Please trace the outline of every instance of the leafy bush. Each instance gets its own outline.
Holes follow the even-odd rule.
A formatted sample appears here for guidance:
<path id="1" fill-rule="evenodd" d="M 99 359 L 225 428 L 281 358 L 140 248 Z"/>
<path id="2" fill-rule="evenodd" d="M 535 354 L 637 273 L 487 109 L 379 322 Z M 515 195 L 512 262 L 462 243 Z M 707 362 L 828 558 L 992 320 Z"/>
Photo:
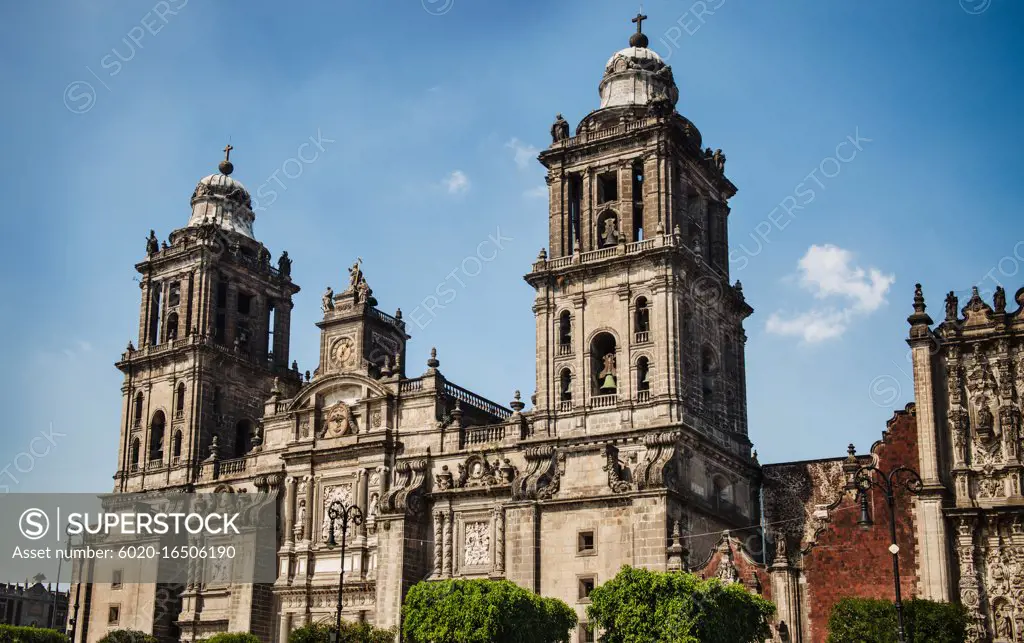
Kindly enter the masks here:
<path id="1" fill-rule="evenodd" d="M 508 581 L 474 580 L 449 580 L 433 582 L 421 582 L 412 587 L 406 597 L 404 605 L 404 632 L 408 643 L 567 643 L 577 620 L 575 612 L 560 600 L 541 597 Z"/>
<path id="2" fill-rule="evenodd" d="M 591 625 L 606 630 L 599 640 L 605 643 L 755 643 L 771 637 L 769 622 L 775 611 L 775 606 L 769 601 L 748 591 L 740 584 L 725 585 L 717 579 L 704 580 L 686 572 L 659 572 L 624 566 L 614 578 L 593 590 L 587 612 Z"/>
<path id="3" fill-rule="evenodd" d="M 260 639 L 253 634 L 245 632 L 230 632 L 226 633 L 220 633 L 203 640 L 204 643 L 261 643 Z"/>
<path id="4" fill-rule="evenodd" d="M 68 637 L 55 630 L 33 627 L 0 624 L 0 643 L 68 643 Z"/>
<path id="5" fill-rule="evenodd" d="M 350 623 L 342 620 L 340 643 L 393 643 L 396 639 L 396 633 L 394 629 L 384 629 L 376 628 L 366 623 Z M 331 634 L 336 630 L 334 624 L 315 623 L 293 630 L 289 636 L 288 643 L 330 643 Z"/>
<path id="6" fill-rule="evenodd" d="M 102 638 L 99 643 L 158 643 L 156 638 L 151 635 L 140 631 L 127 629 L 111 630 L 107 635 Z"/>
<path id="7" fill-rule="evenodd" d="M 886 600 L 855 598 L 843 598 L 833 606 L 829 619 L 829 643 L 859 643 L 866 641 L 881 643 L 897 643 L 897 618 L 894 603 Z M 965 608 L 958 604 L 938 602 L 920 599 L 903 602 L 904 620 L 908 643 L 963 643 L 966 638 L 967 614 Z"/>

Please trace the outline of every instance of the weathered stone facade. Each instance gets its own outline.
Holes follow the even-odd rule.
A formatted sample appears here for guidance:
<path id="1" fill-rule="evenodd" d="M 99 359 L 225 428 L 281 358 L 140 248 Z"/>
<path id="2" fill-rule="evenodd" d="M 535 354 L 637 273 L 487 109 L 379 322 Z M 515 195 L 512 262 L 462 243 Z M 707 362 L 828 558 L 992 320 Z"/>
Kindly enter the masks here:
<path id="1" fill-rule="evenodd" d="M 288 361 L 292 283 L 287 255 L 272 269 L 268 250 L 253 238 L 250 199 L 225 160 L 220 173 L 203 179 L 192 198 L 193 215 L 162 249 L 153 235 L 138 269 L 143 276 L 139 342 L 122 356 L 124 412 L 116 490 L 279 491 L 278 577 L 274 585 L 174 586 L 160 598 L 153 587 L 117 588 L 95 584 L 78 588 L 94 625 L 76 629 L 77 641 L 97 641 L 107 630 L 100 616 L 118 592 L 132 592 L 133 625 L 168 639 L 195 640 L 218 630 L 251 630 L 266 640 L 283 641 L 295 626 L 333 619 L 340 570 L 346 569 L 343 617 L 397 626 L 404 594 L 417 581 L 447 578 L 503 578 L 570 603 L 584 620 L 587 588 L 611 578 L 624 564 L 677 570 L 727 551 L 729 566 L 716 561 L 721 577 L 766 587 L 768 576 L 751 572 L 755 560 L 721 532 L 757 528 L 759 469 L 747 433 L 743 319 L 751 314 L 739 284 L 728 283 L 727 201 L 737 190 L 724 174 L 725 156 L 704 148 L 696 126 L 674 110 L 678 94 L 671 70 L 638 34 L 608 62 L 601 85 L 602 107 L 581 120 L 574 137 L 561 116 L 552 128 L 552 145 L 539 156 L 548 173 L 550 238 L 525 278 L 536 291 L 537 381 L 530 411 L 518 392 L 506 407 L 448 381 L 433 350 L 422 373 L 407 363 L 405 321 L 380 311 L 358 262 L 350 268 L 347 288 L 323 295 L 319 366 L 304 377 Z M 331 526 L 326 510 L 333 499 L 360 506 L 367 520 L 348 534 L 346 560 L 326 544 Z"/>

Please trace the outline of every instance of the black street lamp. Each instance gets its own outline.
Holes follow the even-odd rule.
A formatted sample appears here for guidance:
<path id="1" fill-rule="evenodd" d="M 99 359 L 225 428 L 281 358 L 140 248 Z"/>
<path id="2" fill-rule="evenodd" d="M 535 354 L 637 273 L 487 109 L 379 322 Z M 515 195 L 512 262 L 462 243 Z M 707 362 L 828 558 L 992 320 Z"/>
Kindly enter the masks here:
<path id="1" fill-rule="evenodd" d="M 350 526 L 359 526 L 363 521 L 363 514 L 357 505 L 347 505 L 340 500 L 335 500 L 330 503 L 327 513 L 329 520 L 329 531 L 327 545 L 331 549 L 337 545 L 335 538 L 335 522 L 340 521 L 341 534 L 340 567 L 340 574 L 337 603 L 336 630 L 332 637 L 332 642 L 337 642 L 340 636 L 343 593 L 345 570 L 345 556 L 347 541 L 347 533 Z"/>
<path id="2" fill-rule="evenodd" d="M 874 486 L 882 491 L 889 509 L 890 545 L 889 550 L 892 555 L 895 597 L 894 602 L 897 614 L 899 643 L 906 643 L 901 595 L 899 563 L 899 547 L 896 541 L 896 492 L 901 485 L 911 493 L 919 494 L 923 486 L 923 481 L 917 472 L 905 466 L 899 466 L 886 473 L 872 464 L 860 467 L 854 475 L 854 483 L 857 488 L 861 514 L 857 524 L 866 530 L 873 525 L 868 500 L 868 491 Z M 871 474 L 878 473 L 877 477 Z"/>

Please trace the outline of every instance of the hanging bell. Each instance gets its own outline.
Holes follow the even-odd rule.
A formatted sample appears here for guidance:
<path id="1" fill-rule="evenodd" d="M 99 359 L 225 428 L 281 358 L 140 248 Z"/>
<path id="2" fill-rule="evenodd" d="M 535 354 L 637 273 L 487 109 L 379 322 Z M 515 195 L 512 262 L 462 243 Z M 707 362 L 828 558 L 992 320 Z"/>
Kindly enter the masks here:
<path id="1" fill-rule="evenodd" d="M 607 374 L 604 378 L 602 383 L 600 387 L 600 392 L 608 394 L 616 392 L 617 388 L 615 376 L 611 374 Z"/>
<path id="2" fill-rule="evenodd" d="M 645 385 L 649 385 L 650 383 L 649 373 L 649 369 L 645 369 L 643 373 L 643 376 L 641 380 L 641 384 Z"/>

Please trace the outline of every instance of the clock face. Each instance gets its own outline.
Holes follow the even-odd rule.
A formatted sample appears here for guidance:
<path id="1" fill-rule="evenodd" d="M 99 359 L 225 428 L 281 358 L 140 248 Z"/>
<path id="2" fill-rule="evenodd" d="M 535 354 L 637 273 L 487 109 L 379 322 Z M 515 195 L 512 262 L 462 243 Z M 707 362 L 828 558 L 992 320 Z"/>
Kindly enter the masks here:
<path id="1" fill-rule="evenodd" d="M 354 361 L 355 352 L 353 343 L 351 339 L 346 337 L 339 340 L 334 344 L 331 355 L 335 364 L 340 367 L 346 367 L 351 365 Z"/>

